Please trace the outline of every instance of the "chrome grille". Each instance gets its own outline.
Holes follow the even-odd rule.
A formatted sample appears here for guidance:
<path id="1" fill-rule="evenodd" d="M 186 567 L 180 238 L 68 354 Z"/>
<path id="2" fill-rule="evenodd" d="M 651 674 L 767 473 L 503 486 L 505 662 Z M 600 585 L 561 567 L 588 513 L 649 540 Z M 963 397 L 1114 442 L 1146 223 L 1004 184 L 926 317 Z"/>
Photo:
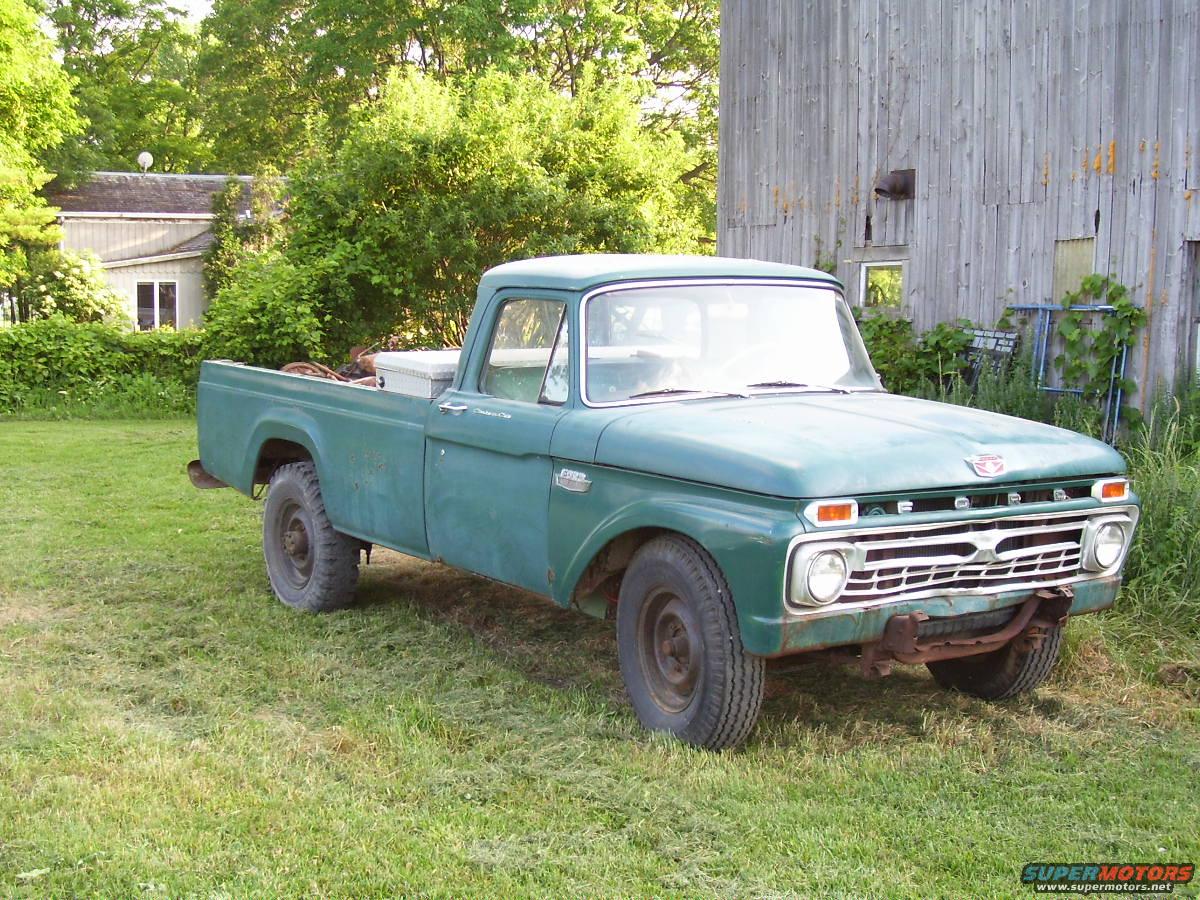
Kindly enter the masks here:
<path id="1" fill-rule="evenodd" d="M 861 553 L 839 602 L 860 602 L 942 590 L 1004 590 L 1007 586 L 1051 584 L 1068 580 L 1080 573 L 1083 529 L 1091 514 L 1082 511 L 1079 515 L 1047 517 L 1020 517 L 964 523 L 960 522 L 921 531 L 891 531 L 856 535 L 852 542 Z"/>

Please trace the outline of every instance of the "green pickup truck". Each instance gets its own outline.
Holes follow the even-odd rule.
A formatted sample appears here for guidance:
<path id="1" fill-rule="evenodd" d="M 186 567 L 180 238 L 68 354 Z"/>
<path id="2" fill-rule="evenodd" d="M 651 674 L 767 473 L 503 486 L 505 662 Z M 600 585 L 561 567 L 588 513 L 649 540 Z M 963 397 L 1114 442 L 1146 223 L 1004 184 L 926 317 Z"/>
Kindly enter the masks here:
<path id="1" fill-rule="evenodd" d="M 267 484 L 262 538 L 270 584 L 284 604 L 310 612 L 337 609 L 352 602 L 362 554 L 376 544 L 460 568 L 615 622 L 620 667 L 632 705 L 644 725 L 706 748 L 727 748 L 745 740 L 758 717 L 768 659 L 813 652 L 856 661 L 867 675 L 886 675 L 893 663 L 926 664 L 939 685 L 994 700 L 1038 686 L 1055 664 L 1066 617 L 1111 606 L 1139 513 L 1121 457 L 1108 446 L 1068 431 L 996 414 L 888 394 L 873 369 L 837 280 L 817 270 L 755 261 L 698 257 L 588 255 L 527 260 L 500 266 L 484 274 L 463 349 L 378 355 L 376 385 L 347 384 L 216 360 L 203 364 L 198 397 L 199 457 L 189 468 L 198 487 L 230 486 L 250 496 Z"/>

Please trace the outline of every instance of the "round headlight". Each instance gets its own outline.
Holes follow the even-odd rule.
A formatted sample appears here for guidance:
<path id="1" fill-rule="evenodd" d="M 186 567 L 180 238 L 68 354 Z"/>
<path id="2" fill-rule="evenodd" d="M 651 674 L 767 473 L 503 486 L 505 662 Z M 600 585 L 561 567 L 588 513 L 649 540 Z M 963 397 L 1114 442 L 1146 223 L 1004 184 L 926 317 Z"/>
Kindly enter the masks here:
<path id="1" fill-rule="evenodd" d="M 1094 561 L 1099 569 L 1107 569 L 1114 565 L 1120 557 L 1125 545 L 1125 531 L 1119 524 L 1110 522 L 1100 527 L 1096 532 L 1093 542 L 1092 553 Z"/>
<path id="2" fill-rule="evenodd" d="M 806 587 L 809 598 L 818 605 L 825 605 L 834 601 L 841 593 L 845 587 L 849 574 L 845 556 L 838 550 L 828 550 L 815 553 L 808 563 L 806 575 Z"/>

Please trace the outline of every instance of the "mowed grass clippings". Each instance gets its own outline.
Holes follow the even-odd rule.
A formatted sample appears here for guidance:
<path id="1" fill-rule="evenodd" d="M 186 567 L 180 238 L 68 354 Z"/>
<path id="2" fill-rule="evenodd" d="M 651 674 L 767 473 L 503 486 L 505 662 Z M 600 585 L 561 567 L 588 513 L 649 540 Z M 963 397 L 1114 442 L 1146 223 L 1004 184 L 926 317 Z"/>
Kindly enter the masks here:
<path id="1" fill-rule="evenodd" d="M 890 679 L 867 683 L 851 670 L 808 664 L 771 676 L 760 726 L 746 749 L 717 756 L 642 732 L 621 694 L 611 623 L 594 621 L 461 573 L 378 550 L 363 574 L 358 607 L 326 616 L 297 615 L 270 596 L 261 556 L 259 505 L 231 491 L 195 491 L 183 472 L 195 446 L 193 424 L 181 422 L 0 423 L 0 895 L 442 896 L 1024 896 L 1018 873 L 1028 861 L 1200 861 L 1200 718 L 1193 689 L 1151 685 L 1107 653 L 1103 618 L 1073 624 L 1070 655 L 1057 678 L 1033 696 L 994 705 L 938 690 L 922 669 L 903 667 Z"/>

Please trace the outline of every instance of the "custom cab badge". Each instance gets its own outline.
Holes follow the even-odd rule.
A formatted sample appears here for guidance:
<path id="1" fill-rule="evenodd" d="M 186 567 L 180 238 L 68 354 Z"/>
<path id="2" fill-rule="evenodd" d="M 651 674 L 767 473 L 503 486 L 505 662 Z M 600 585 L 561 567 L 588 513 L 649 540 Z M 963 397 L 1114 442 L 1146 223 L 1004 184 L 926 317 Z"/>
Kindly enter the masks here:
<path id="1" fill-rule="evenodd" d="M 985 453 L 969 457 L 965 460 L 972 468 L 976 475 L 983 478 L 994 478 L 1004 474 L 1006 470 L 1006 465 L 1003 457 L 993 453 Z"/>
<path id="2" fill-rule="evenodd" d="M 570 492 L 585 493 L 589 491 L 591 486 L 591 481 L 585 472 L 564 468 L 554 476 L 554 481 L 557 486 Z"/>

